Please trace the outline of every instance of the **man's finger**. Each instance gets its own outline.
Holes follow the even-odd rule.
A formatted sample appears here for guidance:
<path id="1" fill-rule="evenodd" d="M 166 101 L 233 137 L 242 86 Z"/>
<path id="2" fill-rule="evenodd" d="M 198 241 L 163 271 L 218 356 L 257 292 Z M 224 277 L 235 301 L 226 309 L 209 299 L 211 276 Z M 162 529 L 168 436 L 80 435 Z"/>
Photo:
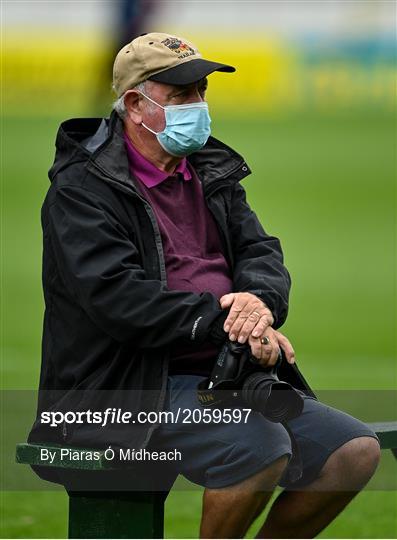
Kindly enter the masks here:
<path id="1" fill-rule="evenodd" d="M 262 356 L 263 352 L 261 343 L 259 339 L 256 339 L 250 338 L 249 343 L 251 350 L 251 354 L 258 360 L 262 363 Z"/>
<path id="2" fill-rule="evenodd" d="M 255 299 L 254 301 L 250 300 L 239 313 L 238 311 L 234 321 L 229 330 L 229 336 L 232 341 L 237 340 L 241 343 L 245 342 L 251 332 L 241 334 L 242 328 L 247 323 L 251 330 L 255 325 L 262 314 L 263 308 L 262 304 Z M 231 313 L 234 309 L 234 305 L 238 303 L 236 301 L 231 308 Z M 244 337 L 243 341 L 240 341 L 240 337 Z"/>
<path id="3" fill-rule="evenodd" d="M 274 322 L 273 316 L 272 315 L 270 311 L 266 308 L 266 312 L 262 315 L 255 326 L 252 331 L 252 336 L 255 337 L 259 337 L 263 336 L 269 326 L 270 328 Z"/>
<path id="4" fill-rule="evenodd" d="M 238 318 L 244 311 L 246 307 L 248 300 L 241 297 L 237 298 L 231 306 L 227 317 L 224 324 L 224 331 L 229 332 L 235 323 Z M 238 334 L 236 335 L 234 331 L 230 333 L 230 337 L 233 332 L 236 338 Z"/>
<path id="5" fill-rule="evenodd" d="M 231 306 L 235 298 L 235 294 L 233 293 L 228 293 L 230 294 L 223 295 L 220 299 L 219 301 L 222 309 L 224 309 Z"/>
<path id="6" fill-rule="evenodd" d="M 267 313 L 260 315 L 263 313 L 263 309 L 258 308 L 252 312 L 245 321 L 239 332 L 238 337 L 238 341 L 241 343 L 245 343 L 249 336 L 250 335 L 257 338 L 264 335 L 265 331 L 271 324 L 271 320 Z M 259 332 L 256 331 L 259 327 Z M 253 332 L 255 328 L 255 332 Z"/>
<path id="7" fill-rule="evenodd" d="M 279 345 L 276 343 L 272 342 L 272 349 L 270 358 L 268 362 L 268 366 L 273 366 L 277 363 L 278 357 L 280 350 Z"/>
<path id="8" fill-rule="evenodd" d="M 287 361 L 291 364 L 295 363 L 295 353 L 293 348 L 288 338 L 279 332 L 276 332 L 276 336 L 278 340 L 280 346 L 283 348 Z"/>
<path id="9" fill-rule="evenodd" d="M 270 361 L 272 356 L 273 350 L 273 345 L 271 341 L 268 344 L 264 345 L 259 340 L 259 343 L 261 343 L 261 353 L 260 362 L 261 366 L 267 368 L 271 366 Z"/>
<path id="10" fill-rule="evenodd" d="M 262 348 L 261 361 L 261 365 L 268 368 L 273 366 L 277 363 L 279 352 L 280 350 L 276 333 L 272 328 L 269 328 L 263 336 L 259 340 L 261 344 Z M 263 343 L 262 340 L 266 338 L 267 343 Z M 250 339 L 255 339 L 254 337 Z"/>

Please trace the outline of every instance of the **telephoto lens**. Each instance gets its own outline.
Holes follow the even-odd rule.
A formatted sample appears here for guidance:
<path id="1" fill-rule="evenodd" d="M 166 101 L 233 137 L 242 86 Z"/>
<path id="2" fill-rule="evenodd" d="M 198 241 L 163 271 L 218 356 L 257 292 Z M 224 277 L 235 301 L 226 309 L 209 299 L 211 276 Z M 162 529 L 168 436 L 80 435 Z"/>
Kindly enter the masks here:
<path id="1" fill-rule="evenodd" d="M 300 415 L 303 409 L 303 399 L 295 389 L 290 384 L 278 380 L 271 373 L 255 372 L 247 376 L 242 385 L 242 397 L 247 404 L 254 410 L 261 412 L 266 418 L 273 422 L 282 422 L 290 420 Z"/>

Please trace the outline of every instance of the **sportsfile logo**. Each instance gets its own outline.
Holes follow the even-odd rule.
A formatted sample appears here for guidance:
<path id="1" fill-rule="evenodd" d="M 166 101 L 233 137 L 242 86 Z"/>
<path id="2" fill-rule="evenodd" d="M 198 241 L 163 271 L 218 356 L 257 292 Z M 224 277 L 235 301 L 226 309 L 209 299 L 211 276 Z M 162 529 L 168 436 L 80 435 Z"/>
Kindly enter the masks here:
<path id="1" fill-rule="evenodd" d="M 167 38 L 160 43 L 162 43 L 178 55 L 178 58 L 184 58 L 195 54 L 195 50 L 188 45 L 177 38 Z"/>

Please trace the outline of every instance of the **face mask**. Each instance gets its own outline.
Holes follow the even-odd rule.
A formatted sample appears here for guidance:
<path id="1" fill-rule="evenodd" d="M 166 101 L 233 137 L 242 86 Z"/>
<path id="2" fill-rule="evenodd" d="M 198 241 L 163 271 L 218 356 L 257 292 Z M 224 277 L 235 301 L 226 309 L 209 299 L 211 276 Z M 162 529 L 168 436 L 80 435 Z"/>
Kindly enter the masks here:
<path id="1" fill-rule="evenodd" d="M 164 110 L 166 123 L 164 130 L 160 132 L 156 132 L 151 129 L 142 122 L 143 127 L 152 133 L 155 134 L 159 143 L 167 153 L 177 157 L 184 157 L 202 148 L 207 141 L 211 133 L 210 126 L 211 121 L 208 110 L 208 106 L 206 102 L 199 102 L 180 105 L 176 105 L 162 106 L 141 92 L 147 99 Z"/>

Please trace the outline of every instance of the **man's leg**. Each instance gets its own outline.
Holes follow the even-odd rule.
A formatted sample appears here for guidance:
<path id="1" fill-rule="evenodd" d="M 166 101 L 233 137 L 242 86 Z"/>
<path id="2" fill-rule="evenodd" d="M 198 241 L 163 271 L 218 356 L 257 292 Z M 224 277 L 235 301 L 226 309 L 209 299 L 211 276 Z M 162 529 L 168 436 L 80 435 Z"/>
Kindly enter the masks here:
<path id="1" fill-rule="evenodd" d="M 369 437 L 358 437 L 347 442 L 330 455 L 318 478 L 309 485 L 298 491 L 283 491 L 275 501 L 264 524 L 258 533 L 257 538 L 313 538 L 333 520 L 365 485 L 375 472 L 380 456 L 380 448 L 376 439 Z"/>
<path id="2" fill-rule="evenodd" d="M 202 519 L 200 529 L 200 538 L 242 538 L 248 529 L 257 513 L 265 507 L 286 466 L 288 461 L 286 456 L 282 456 L 260 472 L 237 484 L 222 489 L 205 489 L 203 499 Z"/>

